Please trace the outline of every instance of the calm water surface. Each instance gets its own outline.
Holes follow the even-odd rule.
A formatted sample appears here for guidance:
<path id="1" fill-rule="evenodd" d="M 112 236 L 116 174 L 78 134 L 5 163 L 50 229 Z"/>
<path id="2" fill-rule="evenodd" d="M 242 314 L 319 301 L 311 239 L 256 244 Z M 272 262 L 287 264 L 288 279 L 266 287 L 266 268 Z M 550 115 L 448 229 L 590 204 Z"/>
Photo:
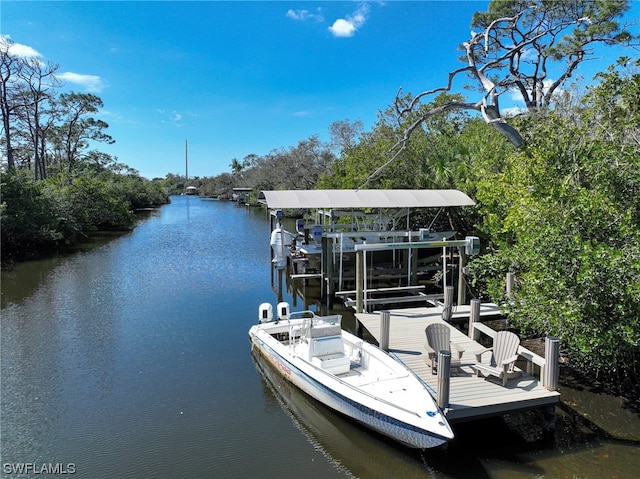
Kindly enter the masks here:
<path id="1" fill-rule="evenodd" d="M 247 331 L 256 321 L 259 302 L 294 301 L 290 294 L 273 287 L 269 259 L 269 224 L 263 211 L 191 197 L 173 197 L 173 202 L 141 221 L 133 232 L 71 256 L 23 265 L 2 275 L 0 446 L 3 477 L 47 477 L 43 474 L 14 475 L 9 469 L 20 464 L 72 464 L 77 478 L 325 478 L 336 477 L 389 478 L 637 477 L 640 466 L 640 448 L 633 431 L 623 431 L 624 440 L 607 438 L 592 422 L 561 411 L 554 445 L 541 439 L 536 422 L 527 417 L 508 420 L 490 420 L 457 427 L 458 438 L 447 450 L 420 452 L 406 449 L 355 426 L 282 382 L 261 360 L 251 354 Z M 622 415 L 622 428 L 638 415 L 622 409 L 603 413 Z"/>

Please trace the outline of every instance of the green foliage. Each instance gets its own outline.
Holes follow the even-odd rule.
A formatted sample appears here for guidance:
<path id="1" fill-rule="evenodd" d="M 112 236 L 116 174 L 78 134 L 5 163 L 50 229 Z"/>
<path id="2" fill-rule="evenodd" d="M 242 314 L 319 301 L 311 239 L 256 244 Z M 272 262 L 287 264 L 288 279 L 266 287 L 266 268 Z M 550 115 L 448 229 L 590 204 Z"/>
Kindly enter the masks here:
<path id="1" fill-rule="evenodd" d="M 463 111 L 450 110 L 429 117 L 423 123 L 421 129 L 415 130 L 405 151 L 378 176 L 367 182 L 367 188 L 428 188 L 432 189 L 458 187 L 468 179 L 468 147 L 461 136 L 471 119 L 467 113 Z M 331 171 L 320 180 L 319 188 L 360 188 L 371 173 L 388 160 L 389 150 L 404 133 L 405 128 L 425 112 L 451 101 L 461 101 L 460 95 L 439 94 L 432 103 L 422 105 L 419 110 L 408 115 L 401 124 L 397 124 L 393 107 L 379 113 L 377 122 L 372 131 L 361 135 L 357 144 L 344 150 L 342 156 L 333 163 Z M 408 95 L 402 102 L 408 103 L 412 100 Z"/>
<path id="2" fill-rule="evenodd" d="M 599 75 L 601 82 L 584 99 L 577 121 L 551 113 L 521 120 L 529 145 L 527 149 L 505 155 L 502 161 L 483 165 L 482 171 L 478 171 L 477 194 L 480 212 L 483 216 L 482 231 L 491 241 L 487 253 L 471 265 L 475 283 L 496 301 L 505 300 L 501 283 L 507 270 L 516 271 L 518 280 L 515 296 L 504 304 L 512 322 L 524 332 L 535 335 L 555 335 L 560 337 L 573 362 L 589 371 L 617 375 L 621 381 L 634 381 L 640 349 L 640 238 L 640 154 L 637 86 L 640 79 L 639 74 L 610 69 L 608 73 Z"/>
<path id="3" fill-rule="evenodd" d="M 97 178 L 85 177 L 80 177 L 63 187 L 60 192 L 69 208 L 66 212 L 77 221 L 82 231 L 86 232 L 98 230 L 124 230 L 129 229 L 133 226 L 135 218 L 128 202 L 124 198 L 114 182 L 101 180 Z"/>
<path id="4" fill-rule="evenodd" d="M 32 255 L 44 248 L 48 247 L 61 239 L 61 234 L 58 228 L 58 219 L 51 212 L 53 203 L 43 185 L 33 181 L 27 172 L 12 170 L 8 173 L 0 173 L 0 239 L 2 246 L 2 260 L 5 261 L 12 258 L 19 251 L 23 251 L 25 256 Z"/>
<path id="5" fill-rule="evenodd" d="M 97 230 L 127 230 L 133 227 L 135 220 L 134 209 L 160 205 L 167 202 L 168 198 L 163 192 L 160 184 L 147 181 L 135 175 L 120 175 L 106 170 L 97 175 L 93 173 L 73 178 L 64 173 L 44 181 L 34 181 L 26 172 L 13 169 L 6 173 L 1 173 L 2 195 L 0 206 L 3 262 L 40 255 L 60 246 L 76 244 Z"/>
<path id="6" fill-rule="evenodd" d="M 161 182 L 151 182 L 137 175 L 131 174 L 127 175 L 110 175 L 109 181 L 112 183 L 112 187 L 114 194 L 123 199 L 129 209 L 136 210 L 154 207 L 170 202 Z"/>

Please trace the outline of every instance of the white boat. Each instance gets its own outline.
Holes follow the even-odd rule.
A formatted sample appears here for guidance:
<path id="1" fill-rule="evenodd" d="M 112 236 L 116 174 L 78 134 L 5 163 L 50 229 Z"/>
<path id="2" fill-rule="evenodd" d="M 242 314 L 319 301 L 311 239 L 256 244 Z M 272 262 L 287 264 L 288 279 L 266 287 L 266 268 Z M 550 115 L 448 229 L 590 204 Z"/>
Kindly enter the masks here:
<path id="1" fill-rule="evenodd" d="M 443 413 L 437 406 L 426 385 L 404 365 L 377 347 L 341 329 L 341 315 L 319 316 L 310 311 L 291 313 L 286 302 L 277 305 L 277 319 L 273 319 L 273 306 L 264 302 L 259 309 L 259 324 L 252 326 L 249 331 L 253 349 L 259 351 L 279 372 L 283 377 L 312 397 L 334 410 L 381 434 L 389 437 L 409 447 L 425 449 L 439 446 L 454 438 L 453 433 Z"/>

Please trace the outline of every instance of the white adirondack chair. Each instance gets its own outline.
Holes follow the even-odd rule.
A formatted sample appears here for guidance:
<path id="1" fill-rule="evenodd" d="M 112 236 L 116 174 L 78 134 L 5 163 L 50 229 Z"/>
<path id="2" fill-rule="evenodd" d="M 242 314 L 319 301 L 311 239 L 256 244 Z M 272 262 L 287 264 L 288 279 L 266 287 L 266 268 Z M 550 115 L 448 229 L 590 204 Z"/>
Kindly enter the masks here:
<path id="1" fill-rule="evenodd" d="M 522 372 L 515 370 L 515 363 L 518 357 L 517 352 L 520 342 L 519 337 L 514 333 L 507 331 L 498 331 L 493 342 L 493 346 L 484 350 L 476 355 L 476 374 L 479 376 L 483 374 L 496 377 L 502 380 L 502 385 L 506 387 L 508 379 L 518 378 Z M 489 364 L 482 362 L 482 355 L 487 352 L 492 352 Z"/>
<path id="2" fill-rule="evenodd" d="M 461 359 L 464 349 L 450 341 L 450 328 L 446 325 L 437 323 L 428 325 L 425 330 L 427 341 L 425 348 L 427 351 L 427 355 L 425 358 L 425 363 L 430 364 L 431 368 L 432 374 L 436 374 L 438 355 L 439 351 L 447 351 L 451 353 L 451 367 L 460 367 L 461 363 Z M 455 349 L 455 355 L 452 350 Z"/>

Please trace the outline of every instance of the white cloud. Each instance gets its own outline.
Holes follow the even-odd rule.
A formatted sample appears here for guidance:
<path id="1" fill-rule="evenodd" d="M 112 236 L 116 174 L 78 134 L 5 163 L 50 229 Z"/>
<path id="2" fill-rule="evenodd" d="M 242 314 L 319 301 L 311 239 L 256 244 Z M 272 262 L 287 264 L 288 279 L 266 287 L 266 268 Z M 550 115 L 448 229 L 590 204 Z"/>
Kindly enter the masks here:
<path id="1" fill-rule="evenodd" d="M 18 43 L 12 43 L 9 35 L 0 35 L 0 47 L 4 47 L 8 45 L 8 52 L 10 56 L 18 57 L 23 58 L 38 58 L 42 56 L 38 51 L 33 48 L 29 46 Z"/>
<path id="2" fill-rule="evenodd" d="M 162 124 L 168 125 L 172 125 L 176 127 L 182 127 L 182 122 L 184 115 L 178 111 L 175 110 L 169 111 L 163 108 L 157 108 L 155 111 L 161 115 L 160 122 Z"/>
<path id="3" fill-rule="evenodd" d="M 356 30 L 354 24 L 344 19 L 337 19 L 334 23 L 329 29 L 334 36 L 339 37 L 350 37 L 354 35 Z"/>
<path id="4" fill-rule="evenodd" d="M 105 85 L 103 80 L 99 76 L 93 75 L 81 74 L 70 72 L 65 72 L 60 74 L 56 75 L 58 79 L 67 82 L 79 85 L 83 87 L 90 92 L 101 92 Z"/>
<path id="5" fill-rule="evenodd" d="M 366 4 L 361 4 L 354 13 L 344 18 L 337 19 L 329 29 L 332 34 L 337 37 L 350 37 L 354 36 L 356 31 L 366 23 L 369 12 L 369 6 Z"/>
<path id="6" fill-rule="evenodd" d="M 318 13 L 313 13 L 307 10 L 297 10 L 289 9 L 286 14 L 287 17 L 297 21 L 314 20 L 320 22 L 324 21 L 324 18 L 321 13 L 321 9 L 318 7 L 316 11 Z"/>

